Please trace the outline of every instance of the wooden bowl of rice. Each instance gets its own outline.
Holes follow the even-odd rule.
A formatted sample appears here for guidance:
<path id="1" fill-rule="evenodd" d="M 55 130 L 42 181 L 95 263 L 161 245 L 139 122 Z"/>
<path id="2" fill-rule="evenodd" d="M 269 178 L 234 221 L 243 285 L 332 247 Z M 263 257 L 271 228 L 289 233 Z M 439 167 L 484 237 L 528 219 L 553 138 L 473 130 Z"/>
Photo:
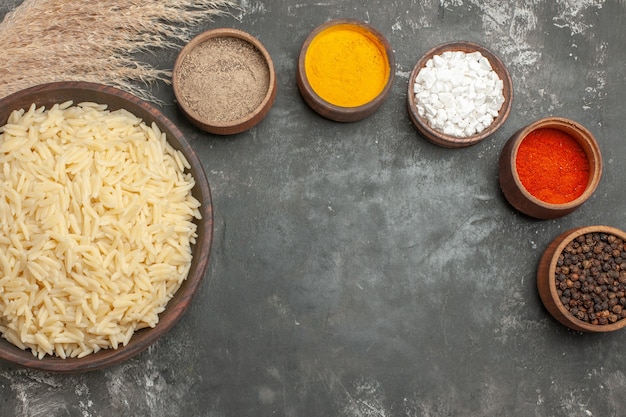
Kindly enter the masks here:
<path id="1" fill-rule="evenodd" d="M 200 160 L 179 129 L 154 106 L 116 88 L 87 82 L 60 82 L 35 86 L 0 99 L 0 166 L 4 167 L 2 174 L 2 221 L 8 223 L 0 232 L 0 359 L 25 367 L 56 372 L 85 372 L 117 364 L 141 352 L 170 330 L 186 311 L 206 272 L 212 242 L 213 218 L 210 187 Z M 55 111 L 63 114 L 64 127 L 61 133 Z M 106 115 L 108 125 L 99 125 L 100 119 L 92 114 Z M 76 141 L 74 148 L 65 148 L 67 140 Z M 48 111 L 46 119 L 36 113 L 44 108 Z M 16 184 L 12 189 L 6 184 L 12 181 Z M 56 164 L 47 166 L 52 157 Z M 32 129 L 34 119 L 39 129 Z"/>

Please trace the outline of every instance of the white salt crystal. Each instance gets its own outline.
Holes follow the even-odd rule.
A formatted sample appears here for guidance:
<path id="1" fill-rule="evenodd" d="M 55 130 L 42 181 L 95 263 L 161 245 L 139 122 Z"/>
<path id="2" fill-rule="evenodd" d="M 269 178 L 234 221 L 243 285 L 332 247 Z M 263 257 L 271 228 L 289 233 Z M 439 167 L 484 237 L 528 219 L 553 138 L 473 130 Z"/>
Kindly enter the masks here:
<path id="1" fill-rule="evenodd" d="M 457 121 L 455 121 L 456 124 L 459 129 L 459 131 L 463 132 L 469 125 L 469 120 L 466 118 L 461 118 Z"/>
<path id="2" fill-rule="evenodd" d="M 475 104 L 470 100 L 462 100 L 464 101 L 459 100 L 459 106 L 457 107 L 457 111 L 460 116 L 464 118 L 465 118 L 473 112 L 474 112 L 475 108 Z"/>
<path id="3" fill-rule="evenodd" d="M 480 62 L 473 60 L 469 60 L 468 65 L 469 69 L 475 74 L 483 75 L 489 71 L 487 70 L 486 70 L 481 66 Z"/>
<path id="4" fill-rule="evenodd" d="M 447 121 L 448 121 L 448 115 L 445 109 L 443 108 L 442 108 L 437 111 L 436 118 L 438 125 L 445 126 Z"/>
<path id="5" fill-rule="evenodd" d="M 450 75 L 449 80 L 451 87 L 456 87 L 461 85 L 465 85 L 467 77 L 462 72 L 458 71 L 459 72 L 452 72 Z"/>
<path id="6" fill-rule="evenodd" d="M 437 110 L 432 104 L 428 103 L 424 103 L 423 106 L 424 109 L 428 119 L 431 119 L 435 117 L 437 113 Z"/>
<path id="7" fill-rule="evenodd" d="M 424 86 L 425 86 L 430 89 L 437 80 L 437 76 L 435 71 L 431 71 L 427 70 L 429 71 L 424 71 L 424 73 L 420 80 L 421 81 L 423 82 Z"/>
<path id="8" fill-rule="evenodd" d="M 444 56 L 436 55 L 432 57 L 433 66 L 436 68 L 441 68 L 446 66 L 447 64 L 446 59 Z"/>
<path id="9" fill-rule="evenodd" d="M 473 135 L 477 133 L 476 128 L 476 126 L 472 124 L 473 125 L 468 126 L 467 128 L 463 129 L 463 133 L 462 137 L 468 137 Z"/>
<path id="10" fill-rule="evenodd" d="M 443 133 L 453 136 L 458 136 L 458 135 L 461 130 L 455 127 L 451 124 L 447 124 L 443 126 Z"/>
<path id="11" fill-rule="evenodd" d="M 455 104 L 455 98 L 453 94 L 449 92 L 443 92 L 439 94 L 439 100 L 443 105 L 445 108 L 452 109 L 456 107 Z"/>
<path id="12" fill-rule="evenodd" d="M 478 118 L 479 123 L 486 127 L 490 125 L 492 123 L 493 119 L 492 115 L 486 114 Z"/>

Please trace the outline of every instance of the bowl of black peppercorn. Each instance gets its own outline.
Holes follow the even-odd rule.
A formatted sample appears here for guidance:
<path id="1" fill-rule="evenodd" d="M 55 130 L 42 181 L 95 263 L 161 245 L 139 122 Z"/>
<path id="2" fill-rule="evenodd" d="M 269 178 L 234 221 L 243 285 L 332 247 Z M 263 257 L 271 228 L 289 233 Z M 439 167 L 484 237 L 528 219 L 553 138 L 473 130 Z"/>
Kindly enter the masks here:
<path id="1" fill-rule="evenodd" d="M 537 272 L 537 287 L 542 302 L 550 314 L 562 324 L 576 331 L 595 333 L 616 331 L 626 326 L 626 232 L 610 226 L 597 225 L 574 228 L 561 234 L 551 242 L 541 257 Z"/>

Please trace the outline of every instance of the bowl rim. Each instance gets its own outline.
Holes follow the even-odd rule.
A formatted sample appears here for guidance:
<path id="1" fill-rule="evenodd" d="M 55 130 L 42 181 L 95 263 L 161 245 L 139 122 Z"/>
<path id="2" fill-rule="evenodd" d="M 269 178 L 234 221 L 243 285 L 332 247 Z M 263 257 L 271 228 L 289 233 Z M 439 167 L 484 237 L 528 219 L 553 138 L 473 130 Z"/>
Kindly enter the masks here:
<path id="1" fill-rule="evenodd" d="M 593 333 L 600 333 L 618 330 L 626 326 L 626 318 L 621 319 L 614 323 L 603 325 L 596 325 L 585 322 L 575 317 L 564 307 L 557 294 L 555 273 L 557 260 L 564 249 L 570 242 L 578 237 L 586 234 L 595 232 L 604 233 L 616 236 L 620 238 L 626 243 L 626 232 L 612 226 L 600 225 L 592 225 L 590 226 L 582 226 L 571 229 L 557 236 L 549 245 L 542 255 L 537 273 L 537 283 L 539 295 L 544 305 L 552 315 L 553 317 L 566 326 L 574 330 Z"/>
<path id="2" fill-rule="evenodd" d="M 585 127 L 581 124 L 575 121 L 564 117 L 554 116 L 548 116 L 537 120 L 519 130 L 512 146 L 510 154 L 510 163 L 513 181 L 523 196 L 536 205 L 553 210 L 571 210 L 581 205 L 591 197 L 597 188 L 602 176 L 603 164 L 601 152 L 597 141 L 592 133 Z M 521 144 L 530 133 L 541 128 L 554 128 L 563 131 L 575 140 L 585 152 L 589 164 L 589 168 L 591 172 L 588 184 L 583 193 L 575 199 L 565 203 L 551 203 L 541 200 L 533 195 L 523 186 L 516 168 L 516 160 L 518 151 Z"/>
<path id="3" fill-rule="evenodd" d="M 353 122 L 365 119 L 374 113 L 386 100 L 393 85 L 396 65 L 395 56 L 392 46 L 385 36 L 377 29 L 371 25 L 361 20 L 349 18 L 330 19 L 319 25 L 312 30 L 305 39 L 300 50 L 297 66 L 297 83 L 302 96 L 310 107 L 320 115 L 329 119 L 340 122 Z M 321 33 L 335 26 L 351 26 L 360 28 L 375 37 L 384 49 L 389 70 L 389 74 L 383 88 L 378 95 L 368 102 L 358 106 L 349 107 L 339 106 L 329 102 L 317 94 L 311 86 L 307 76 L 305 63 L 308 49 L 313 40 Z"/>
<path id="4" fill-rule="evenodd" d="M 512 78 L 507 67 L 498 55 L 486 47 L 476 42 L 461 40 L 457 40 L 439 44 L 433 47 L 421 56 L 414 66 L 409 77 L 407 95 L 407 108 L 411 121 L 421 134 L 430 141 L 440 146 L 451 148 L 466 147 L 476 144 L 490 136 L 500 129 L 508 118 L 511 111 L 514 94 Z M 496 117 L 489 126 L 479 133 L 466 137 L 457 137 L 445 134 L 431 127 L 426 119 L 418 114 L 414 90 L 414 81 L 421 70 L 434 55 L 439 55 L 448 51 L 479 52 L 488 59 L 493 69 L 503 82 L 503 88 L 504 102 Z"/>
<path id="5" fill-rule="evenodd" d="M 261 41 L 249 33 L 239 29 L 231 28 L 215 28 L 199 33 L 193 38 L 181 49 L 176 58 L 172 72 L 172 85 L 177 104 L 188 119 L 197 127 L 210 133 L 225 135 L 241 133 L 257 125 L 269 112 L 276 98 L 277 82 L 274 64 L 270 54 Z M 267 65 L 269 72 L 269 80 L 268 89 L 261 103 L 249 114 L 241 118 L 222 123 L 204 120 L 182 99 L 180 91 L 180 71 L 185 59 L 196 47 L 213 38 L 234 38 L 242 40 L 248 43 L 261 53 Z"/>
<path id="6" fill-rule="evenodd" d="M 162 131 L 169 135 L 168 140 L 173 147 L 183 152 L 189 163 L 195 179 L 194 195 L 201 203 L 200 209 L 203 219 L 197 222 L 198 228 L 198 237 L 192 248 L 194 255 L 187 278 L 169 301 L 164 311 L 159 314 L 159 321 L 154 328 L 147 328 L 136 331 L 128 344 L 114 349 L 104 349 L 81 358 L 61 358 L 48 355 L 41 359 L 37 359 L 30 350 L 22 350 L 0 336 L 0 359 L 23 367 L 58 373 L 81 373 L 105 368 L 125 361 L 145 350 L 168 332 L 183 316 L 200 287 L 207 270 L 213 240 L 213 213 L 211 191 L 203 166 L 196 153 L 177 126 L 155 106 L 127 92 L 111 86 L 91 82 L 73 81 L 59 81 L 30 87 L 16 92 L 0 99 L 0 123 L 4 125 L 9 114 L 16 109 L 27 108 L 33 103 L 48 106 L 79 94 L 86 99 L 74 99 L 74 104 L 83 101 L 92 101 L 107 104 L 110 109 L 124 108 L 146 121 L 150 119 L 156 123 Z M 115 104 L 101 102 L 104 98 Z"/>

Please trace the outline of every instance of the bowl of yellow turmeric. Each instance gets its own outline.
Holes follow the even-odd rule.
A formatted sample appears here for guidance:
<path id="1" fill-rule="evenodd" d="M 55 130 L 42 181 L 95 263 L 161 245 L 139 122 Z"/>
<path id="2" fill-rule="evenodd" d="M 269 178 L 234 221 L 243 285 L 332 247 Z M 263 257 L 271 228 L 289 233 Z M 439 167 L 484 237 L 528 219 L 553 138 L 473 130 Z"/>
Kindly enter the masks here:
<path id="1" fill-rule="evenodd" d="M 385 100 L 393 84 L 395 65 L 395 58 L 391 46 L 384 36 L 373 27 L 361 21 L 352 19 L 337 19 L 326 22 L 314 29 L 304 41 L 299 57 L 297 71 L 297 81 L 299 90 L 306 103 L 316 112 L 327 119 L 340 122 L 352 122 L 364 119 L 375 113 Z"/>

